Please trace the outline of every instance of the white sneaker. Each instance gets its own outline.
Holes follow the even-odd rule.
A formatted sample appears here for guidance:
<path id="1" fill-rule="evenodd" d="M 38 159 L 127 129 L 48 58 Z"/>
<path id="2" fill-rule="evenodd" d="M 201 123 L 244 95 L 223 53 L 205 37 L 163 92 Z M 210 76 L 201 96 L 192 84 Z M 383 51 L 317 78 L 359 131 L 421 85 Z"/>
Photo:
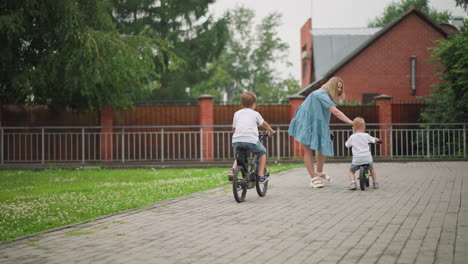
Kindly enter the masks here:
<path id="1" fill-rule="evenodd" d="M 323 184 L 319 177 L 315 177 L 311 179 L 310 180 L 310 186 L 314 188 L 323 188 L 324 185 Z"/>

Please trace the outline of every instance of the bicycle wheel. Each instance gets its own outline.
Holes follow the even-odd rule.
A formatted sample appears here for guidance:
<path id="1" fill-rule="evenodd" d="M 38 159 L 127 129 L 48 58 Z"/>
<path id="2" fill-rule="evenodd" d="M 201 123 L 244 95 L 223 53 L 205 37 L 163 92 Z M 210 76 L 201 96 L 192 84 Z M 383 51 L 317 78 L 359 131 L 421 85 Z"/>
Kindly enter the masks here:
<path id="1" fill-rule="evenodd" d="M 366 171 L 365 174 L 365 183 L 366 187 L 369 187 L 370 184 L 369 179 L 369 175 L 370 177 L 369 172 L 370 171 Z"/>
<path id="2" fill-rule="evenodd" d="M 365 190 L 365 169 L 364 167 L 360 167 L 359 179 L 360 183 L 360 188 L 361 190 Z"/>
<path id="3" fill-rule="evenodd" d="M 247 185 L 245 177 L 245 173 L 242 167 L 238 166 L 235 170 L 234 172 L 233 181 L 233 193 L 235 200 L 239 203 L 243 202 L 245 200 L 247 189 Z"/>
<path id="4" fill-rule="evenodd" d="M 264 197 L 266 195 L 268 186 L 268 177 L 265 181 L 261 182 L 260 183 L 259 178 L 257 174 L 256 181 L 256 189 L 257 193 L 260 197 Z M 263 175 L 267 175 L 267 173 L 265 169 L 265 174 Z"/>

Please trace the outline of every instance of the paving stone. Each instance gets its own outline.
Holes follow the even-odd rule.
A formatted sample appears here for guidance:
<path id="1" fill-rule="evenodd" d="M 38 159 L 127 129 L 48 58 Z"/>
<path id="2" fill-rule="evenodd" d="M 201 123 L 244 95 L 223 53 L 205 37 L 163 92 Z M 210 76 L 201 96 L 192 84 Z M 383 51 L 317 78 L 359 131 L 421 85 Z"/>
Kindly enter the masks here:
<path id="1" fill-rule="evenodd" d="M 377 190 L 372 189 L 349 191 L 347 173 L 349 163 L 326 163 L 325 171 L 335 179 L 320 190 L 308 187 L 308 173 L 303 167 L 276 174 L 271 177 L 269 190 L 265 197 L 258 197 L 255 190 L 249 190 L 246 202 L 239 204 L 233 200 L 230 185 L 187 196 L 157 203 L 148 207 L 120 213 L 88 223 L 80 224 L 8 243 L 0 244 L 0 260 L 1 264 L 54 263 L 94 263 L 98 264 L 117 263 L 250 263 L 416 263 L 468 263 L 468 167 L 468 162 L 376 162 L 381 188 Z M 93 231 L 92 234 L 71 236 L 66 234 L 72 230 Z"/>

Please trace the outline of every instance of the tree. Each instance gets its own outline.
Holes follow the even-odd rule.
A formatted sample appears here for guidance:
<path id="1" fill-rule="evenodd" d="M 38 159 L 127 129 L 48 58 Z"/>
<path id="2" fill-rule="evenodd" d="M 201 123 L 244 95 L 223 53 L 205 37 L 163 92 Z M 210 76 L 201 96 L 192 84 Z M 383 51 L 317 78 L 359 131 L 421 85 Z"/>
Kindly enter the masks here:
<path id="1" fill-rule="evenodd" d="M 80 0 L 7 0 L 0 3 L 0 55 L 2 59 L 0 66 L 0 92 L 4 103 L 31 103 L 62 107 L 69 106 L 76 108 L 97 109 L 105 106 L 122 107 L 130 105 L 137 93 L 147 89 L 149 81 L 154 73 L 154 65 L 152 59 L 154 40 L 140 37 L 121 36 L 116 30 L 110 16 L 112 8 L 108 1 Z"/>
<path id="2" fill-rule="evenodd" d="M 468 0 L 455 0 L 456 4 L 456 6 L 460 6 L 461 7 L 465 10 L 467 10 L 468 6 Z"/>
<path id="3" fill-rule="evenodd" d="M 131 35 L 143 34 L 148 37 L 160 39 L 171 45 L 166 49 L 160 49 L 154 61 L 156 66 L 155 71 L 160 76 L 156 79 L 160 84 L 160 89 L 152 97 L 168 99 L 178 99 L 186 97 L 185 88 L 194 86 L 201 81 L 209 77 L 206 65 L 220 55 L 225 43 L 227 31 L 226 24 L 223 18 L 215 21 L 211 16 L 207 16 L 208 8 L 215 0 L 194 0 L 190 1 L 170 0 L 112 0 L 115 7 L 113 16 L 121 33 Z"/>
<path id="4" fill-rule="evenodd" d="M 259 100 L 280 100 L 285 99 L 286 95 L 293 93 L 300 89 L 299 83 L 291 77 L 284 80 L 280 78 L 275 68 L 280 63 L 284 63 L 288 66 L 292 65 L 286 59 L 287 52 L 289 47 L 277 34 L 277 29 L 281 22 L 281 15 L 277 13 L 273 13 L 264 18 L 259 25 L 253 28 L 255 15 L 254 11 L 241 7 L 228 12 L 227 17 L 229 24 L 229 38 L 221 55 L 210 65 L 209 70 L 213 73 L 212 78 L 206 80 L 195 87 L 195 94 L 209 93 L 217 96 L 217 100 L 221 100 L 223 94 L 226 94 L 227 100 L 230 101 L 237 100 L 243 91 L 252 91 L 256 93 Z"/>
<path id="5" fill-rule="evenodd" d="M 438 64 L 439 72 L 442 82 L 436 85 L 430 96 L 425 99 L 428 105 L 421 114 L 424 119 L 429 122 L 439 123 L 456 122 L 466 122 L 468 119 L 468 26 L 463 26 L 459 34 L 453 34 L 446 40 L 440 40 L 437 46 L 433 48 L 434 54 L 432 58 L 434 63 Z"/>
<path id="6" fill-rule="evenodd" d="M 376 17 L 375 19 L 368 23 L 368 27 L 383 27 L 392 22 L 413 7 L 417 8 L 427 15 L 433 20 L 438 23 L 444 23 L 448 22 L 451 18 L 451 13 L 447 11 L 440 12 L 428 6 L 428 0 L 403 0 L 400 2 L 395 2 L 390 4 L 385 8 L 384 12 L 380 17 Z"/>

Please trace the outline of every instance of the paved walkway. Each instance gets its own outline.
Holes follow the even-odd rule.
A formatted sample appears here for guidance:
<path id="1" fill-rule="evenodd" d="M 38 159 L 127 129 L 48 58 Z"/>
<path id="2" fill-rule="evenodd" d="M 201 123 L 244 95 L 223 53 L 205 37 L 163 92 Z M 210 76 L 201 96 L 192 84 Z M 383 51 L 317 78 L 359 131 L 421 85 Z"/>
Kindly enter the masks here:
<path id="1" fill-rule="evenodd" d="M 347 191 L 348 182 L 345 176 L 348 164 L 327 164 L 326 171 L 335 177 L 335 181 L 322 189 L 308 188 L 305 168 L 295 169 L 272 176 L 268 193 L 264 198 L 257 197 L 255 190 L 248 191 L 246 202 L 239 204 L 235 202 L 228 186 L 173 200 L 158 203 L 148 208 L 119 214 L 90 223 L 83 224 L 0 245 L 0 263 L 209 263 L 442 263 L 468 263 L 468 162 L 413 162 L 409 163 L 378 163 L 377 168 L 382 189 L 361 191 Z M 71 231 L 84 231 L 82 235 L 67 235 Z"/>

